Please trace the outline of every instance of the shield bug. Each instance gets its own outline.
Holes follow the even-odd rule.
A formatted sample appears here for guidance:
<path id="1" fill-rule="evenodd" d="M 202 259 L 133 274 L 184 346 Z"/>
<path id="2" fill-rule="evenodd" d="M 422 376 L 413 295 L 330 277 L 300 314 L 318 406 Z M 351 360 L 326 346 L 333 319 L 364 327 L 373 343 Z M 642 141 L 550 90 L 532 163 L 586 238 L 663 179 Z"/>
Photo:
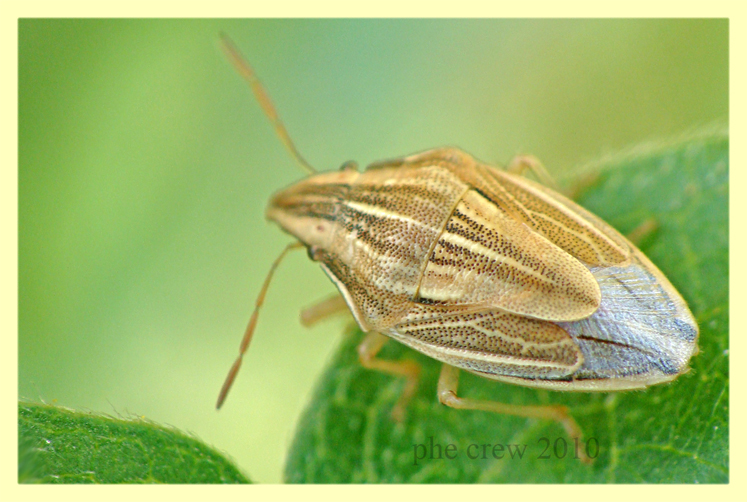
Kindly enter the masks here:
<path id="1" fill-rule="evenodd" d="M 473 409 L 559 421 L 572 438 L 581 438 L 580 428 L 564 406 L 521 406 L 457 397 L 459 369 L 491 379 L 524 386 L 562 391 L 616 391 L 639 389 L 671 380 L 687 370 L 690 357 L 697 352 L 698 326 L 680 294 L 639 249 L 609 225 L 564 196 L 513 171 L 538 165 L 521 158 L 507 171 L 490 166 L 455 148 L 441 148 L 371 165 L 361 172 L 350 162 L 337 171 L 318 173 L 299 155 L 260 82 L 230 41 L 223 37 L 223 49 L 248 82 L 284 144 L 311 175 L 272 196 L 266 216 L 295 238 L 274 262 L 262 288 L 236 359 L 217 401 L 220 408 L 240 366 L 256 325 L 257 316 L 276 266 L 291 248 L 306 248 L 311 259 L 319 263 L 340 292 L 341 299 L 327 302 L 309 317 L 347 307 L 366 336 L 359 348 L 360 360 L 366 367 L 407 378 L 405 388 L 392 414 L 401 419 L 406 403 L 416 389 L 419 367 L 410 361 L 388 361 L 375 357 L 388 336 L 443 363 L 438 388 L 439 401 L 454 408 Z"/>

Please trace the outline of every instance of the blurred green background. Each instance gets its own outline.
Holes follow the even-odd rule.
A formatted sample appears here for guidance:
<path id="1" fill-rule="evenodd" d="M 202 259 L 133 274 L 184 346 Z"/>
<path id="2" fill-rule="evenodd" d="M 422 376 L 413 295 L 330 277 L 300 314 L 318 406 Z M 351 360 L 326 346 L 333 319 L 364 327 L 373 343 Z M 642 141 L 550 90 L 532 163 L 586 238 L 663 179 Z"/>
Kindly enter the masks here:
<path id="1" fill-rule="evenodd" d="M 643 142 L 669 137 L 728 118 L 728 21 L 717 20 L 23 20 L 19 24 L 19 164 L 20 216 L 19 397 L 112 414 L 141 416 L 188 431 L 229 454 L 254 481 L 280 482 L 282 462 L 298 416 L 319 373 L 341 335 L 344 318 L 306 331 L 297 320 L 298 311 L 335 291 L 324 275 L 302 252 L 291 255 L 277 273 L 244 367 L 223 410 L 213 410 L 218 391 L 234 356 L 267 267 L 290 238 L 264 222 L 264 205 L 270 194 L 303 176 L 272 130 L 245 84 L 219 51 L 218 34 L 223 30 L 235 40 L 264 82 L 301 153 L 320 170 L 333 169 L 351 158 L 361 165 L 438 146 L 455 145 L 488 162 L 504 164 L 516 153 L 535 153 L 556 177 L 600 155 Z"/>

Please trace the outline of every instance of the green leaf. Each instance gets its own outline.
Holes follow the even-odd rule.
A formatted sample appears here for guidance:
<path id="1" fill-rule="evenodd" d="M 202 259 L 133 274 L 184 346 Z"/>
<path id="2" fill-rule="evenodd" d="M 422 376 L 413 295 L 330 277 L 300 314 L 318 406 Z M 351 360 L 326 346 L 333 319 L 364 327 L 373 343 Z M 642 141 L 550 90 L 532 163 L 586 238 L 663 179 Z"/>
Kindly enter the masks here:
<path id="1" fill-rule="evenodd" d="M 600 453 L 591 467 L 573 458 L 573 443 L 557 423 L 474 411 L 453 410 L 437 403 L 436 388 L 440 364 L 393 342 L 386 345 L 380 356 L 387 359 L 414 359 L 424 367 L 420 385 L 403 424 L 392 421 L 389 414 L 402 389 L 403 380 L 364 369 L 358 364 L 356 348 L 363 334 L 353 330 L 340 347 L 300 422 L 286 465 L 285 475 L 287 482 L 349 483 L 725 483 L 729 481 L 728 388 L 728 134 L 716 132 L 612 158 L 594 166 L 595 178 L 579 199 L 580 203 L 626 234 L 653 217 L 658 229 L 641 243 L 641 249 L 665 273 L 687 301 L 700 324 L 700 354 L 691 359 L 691 371 L 670 384 L 659 385 L 643 391 L 595 394 L 541 391 L 493 382 L 462 372 L 459 392 L 462 396 L 518 404 L 566 404 L 584 431 L 592 451 L 597 444 Z M 503 458 L 493 458 L 494 445 L 503 445 Z M 509 445 L 517 445 L 523 455 L 509 453 Z"/>
<path id="2" fill-rule="evenodd" d="M 198 440 L 179 431 L 139 419 L 125 420 L 74 411 L 49 405 L 19 403 L 19 483 L 248 483 L 247 478 L 228 460 Z"/>

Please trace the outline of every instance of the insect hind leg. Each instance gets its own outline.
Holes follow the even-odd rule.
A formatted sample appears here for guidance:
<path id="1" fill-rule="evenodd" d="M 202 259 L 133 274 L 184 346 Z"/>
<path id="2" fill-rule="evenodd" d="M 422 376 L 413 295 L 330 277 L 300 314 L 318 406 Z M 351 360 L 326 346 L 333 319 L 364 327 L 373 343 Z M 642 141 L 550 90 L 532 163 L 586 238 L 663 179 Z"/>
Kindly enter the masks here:
<path id="1" fill-rule="evenodd" d="M 569 436 L 580 443 L 582 438 L 582 431 L 574 419 L 569 415 L 567 407 L 560 405 L 518 405 L 506 404 L 493 401 L 478 400 L 458 397 L 457 392 L 459 380 L 459 369 L 453 366 L 443 364 L 438 384 L 438 398 L 441 403 L 452 408 L 478 410 L 529 418 L 549 419 L 559 422 L 564 428 Z M 586 463 L 593 462 L 585 453 L 583 448 L 578 449 L 579 458 Z"/>

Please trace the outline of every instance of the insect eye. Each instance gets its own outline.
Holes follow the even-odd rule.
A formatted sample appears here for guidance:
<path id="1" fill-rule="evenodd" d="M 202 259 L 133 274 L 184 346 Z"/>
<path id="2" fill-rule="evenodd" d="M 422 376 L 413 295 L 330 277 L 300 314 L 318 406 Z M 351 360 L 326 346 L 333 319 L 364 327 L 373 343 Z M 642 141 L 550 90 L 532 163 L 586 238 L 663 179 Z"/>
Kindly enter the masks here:
<path id="1" fill-rule="evenodd" d="M 342 164 L 340 168 L 340 171 L 350 171 L 348 170 L 357 171 L 358 169 L 358 164 L 354 161 L 347 161 Z"/>
<path id="2" fill-rule="evenodd" d="M 307 247 L 307 254 L 309 258 L 313 261 L 319 261 L 319 248 L 316 246 L 311 246 Z"/>

